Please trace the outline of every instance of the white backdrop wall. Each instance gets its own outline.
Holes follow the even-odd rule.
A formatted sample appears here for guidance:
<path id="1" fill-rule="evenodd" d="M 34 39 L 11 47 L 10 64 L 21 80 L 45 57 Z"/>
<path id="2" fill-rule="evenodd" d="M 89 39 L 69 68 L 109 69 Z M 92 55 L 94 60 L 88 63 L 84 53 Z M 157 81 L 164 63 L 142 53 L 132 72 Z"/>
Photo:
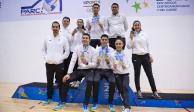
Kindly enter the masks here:
<path id="1" fill-rule="evenodd" d="M 141 21 L 142 23 L 143 30 L 148 34 L 151 41 L 151 45 L 153 56 L 154 56 L 153 71 L 155 79 L 158 89 L 185 89 L 194 90 L 194 75 L 193 71 L 194 67 L 194 29 L 194 16 L 144 16 L 140 17 L 128 17 L 128 21 L 130 28 L 133 21 L 137 19 Z M 53 20 L 32 20 L 30 21 L 1 22 L 0 23 L 0 83 L 18 83 L 41 82 L 46 82 L 46 78 L 44 62 L 41 51 L 42 44 L 43 40 L 51 31 L 51 24 Z M 141 81 L 142 88 L 150 88 L 147 78 L 142 68 Z M 130 76 L 131 80 L 130 84 L 134 89 L 134 81 L 133 66 L 131 66 L 131 72 Z M 70 27 L 73 28 L 75 27 L 76 19 L 72 19 Z M 61 23 L 61 17 L 57 20 Z"/>

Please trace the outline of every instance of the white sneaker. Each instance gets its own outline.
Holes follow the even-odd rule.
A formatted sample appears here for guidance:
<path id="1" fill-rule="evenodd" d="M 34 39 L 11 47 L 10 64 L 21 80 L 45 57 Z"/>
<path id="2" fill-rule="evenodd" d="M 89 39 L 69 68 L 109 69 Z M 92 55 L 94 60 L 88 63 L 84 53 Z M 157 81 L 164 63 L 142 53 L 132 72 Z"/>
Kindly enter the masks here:
<path id="1" fill-rule="evenodd" d="M 48 99 L 47 101 L 42 101 L 41 104 L 42 102 L 42 106 L 44 106 L 49 105 L 52 101 L 52 99 Z"/>
<path id="2" fill-rule="evenodd" d="M 121 111 L 124 112 L 132 112 L 131 109 L 127 108 L 125 108 Z"/>
<path id="3" fill-rule="evenodd" d="M 80 81 L 76 81 L 75 85 L 73 86 L 76 88 L 78 88 L 80 84 Z"/>
<path id="4" fill-rule="evenodd" d="M 76 83 L 76 81 L 74 81 L 70 83 L 70 87 L 74 87 Z"/>

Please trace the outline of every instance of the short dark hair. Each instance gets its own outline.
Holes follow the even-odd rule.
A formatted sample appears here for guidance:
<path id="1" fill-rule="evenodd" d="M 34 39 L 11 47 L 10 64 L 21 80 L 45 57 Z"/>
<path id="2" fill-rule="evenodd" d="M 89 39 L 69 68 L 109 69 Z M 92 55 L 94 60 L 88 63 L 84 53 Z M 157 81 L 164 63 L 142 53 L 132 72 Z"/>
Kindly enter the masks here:
<path id="1" fill-rule="evenodd" d="M 125 42 L 125 38 L 120 36 L 117 36 L 115 42 L 115 44 L 117 40 L 121 40 L 123 43 L 123 50 L 125 47 L 126 43 Z"/>
<path id="2" fill-rule="evenodd" d="M 96 6 L 100 7 L 101 6 L 97 3 L 95 3 L 91 6 L 93 7 Z"/>
<path id="3" fill-rule="evenodd" d="M 66 16 L 65 17 L 64 16 L 62 20 L 64 21 L 64 19 L 65 19 L 69 20 L 70 23 L 70 19 L 70 18 Z"/>
<path id="4" fill-rule="evenodd" d="M 84 35 L 89 37 L 89 40 L 91 38 L 89 34 L 87 33 L 83 33 L 82 38 Z"/>
<path id="5" fill-rule="evenodd" d="M 77 21 L 80 20 L 84 23 L 84 20 L 80 18 L 78 19 L 77 20 Z"/>
<path id="6" fill-rule="evenodd" d="M 117 35 L 116 40 L 120 40 L 124 43 L 123 37 L 119 36 L 118 37 Z"/>
<path id="7" fill-rule="evenodd" d="M 106 34 L 102 34 L 101 37 L 102 40 L 102 37 L 105 37 L 109 39 L 108 35 Z"/>
<path id="8" fill-rule="evenodd" d="M 118 8 L 119 6 L 119 4 L 118 3 L 114 3 L 110 6 L 113 7 L 111 6 L 116 5 Z"/>
<path id="9" fill-rule="evenodd" d="M 60 25 L 58 21 L 53 21 L 52 24 L 53 27 L 53 24 L 58 24 L 58 25 L 60 29 Z"/>

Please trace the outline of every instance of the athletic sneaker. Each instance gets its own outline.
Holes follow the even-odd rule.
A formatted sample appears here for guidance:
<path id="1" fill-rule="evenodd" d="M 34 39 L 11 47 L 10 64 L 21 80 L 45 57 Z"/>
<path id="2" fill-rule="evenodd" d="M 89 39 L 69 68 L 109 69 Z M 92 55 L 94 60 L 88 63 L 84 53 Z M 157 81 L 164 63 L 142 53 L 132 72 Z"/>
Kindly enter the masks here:
<path id="1" fill-rule="evenodd" d="M 132 112 L 131 109 L 127 108 L 125 108 L 121 111 L 124 112 Z"/>
<path id="2" fill-rule="evenodd" d="M 160 95 L 159 95 L 157 91 L 155 91 L 152 96 L 154 99 L 162 99 Z"/>
<path id="3" fill-rule="evenodd" d="M 116 112 L 114 106 L 111 104 L 108 105 L 110 112 Z"/>
<path id="4" fill-rule="evenodd" d="M 91 110 L 93 112 L 95 112 L 97 109 L 97 104 L 93 104 Z"/>
<path id="5" fill-rule="evenodd" d="M 58 105 L 57 105 L 52 109 L 55 111 L 61 110 L 65 103 L 63 102 L 59 102 Z"/>
<path id="6" fill-rule="evenodd" d="M 136 94 L 138 99 L 142 99 L 143 97 L 142 93 L 139 89 Z"/>
<path id="7" fill-rule="evenodd" d="M 44 101 L 43 100 L 42 105 L 45 106 L 51 103 L 53 101 L 50 99 L 46 100 L 48 101 Z"/>
<path id="8" fill-rule="evenodd" d="M 80 84 L 80 81 L 76 81 L 75 85 L 73 86 L 76 88 L 78 88 Z"/>
<path id="9" fill-rule="evenodd" d="M 88 109 L 88 105 L 83 104 L 83 105 L 82 109 L 83 107 L 83 112 L 89 112 Z"/>

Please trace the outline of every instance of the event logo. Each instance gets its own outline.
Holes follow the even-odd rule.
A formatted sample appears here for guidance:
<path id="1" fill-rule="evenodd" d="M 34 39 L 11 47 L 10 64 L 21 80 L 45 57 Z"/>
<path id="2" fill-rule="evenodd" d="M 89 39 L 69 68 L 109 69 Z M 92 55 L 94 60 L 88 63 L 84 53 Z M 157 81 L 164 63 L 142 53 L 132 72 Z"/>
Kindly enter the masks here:
<path id="1" fill-rule="evenodd" d="M 100 0 L 84 0 L 83 3 L 83 7 L 87 9 L 85 10 L 90 13 L 92 12 L 92 6 L 95 2 L 96 3 L 100 4 L 101 3 Z"/>
<path id="2" fill-rule="evenodd" d="M 54 14 L 58 14 L 62 12 L 62 0 L 37 0 L 35 3 L 30 6 L 22 6 L 21 9 L 21 16 L 25 16 L 36 15 L 41 15 Z"/>
<path id="3" fill-rule="evenodd" d="M 148 0 L 140 0 L 142 1 L 136 0 L 132 1 L 126 0 L 127 3 L 129 3 L 130 1 L 131 9 L 132 7 L 137 14 L 141 9 L 142 11 L 142 8 L 148 8 L 149 7 Z M 132 5 L 131 6 L 131 4 L 132 4 Z"/>

